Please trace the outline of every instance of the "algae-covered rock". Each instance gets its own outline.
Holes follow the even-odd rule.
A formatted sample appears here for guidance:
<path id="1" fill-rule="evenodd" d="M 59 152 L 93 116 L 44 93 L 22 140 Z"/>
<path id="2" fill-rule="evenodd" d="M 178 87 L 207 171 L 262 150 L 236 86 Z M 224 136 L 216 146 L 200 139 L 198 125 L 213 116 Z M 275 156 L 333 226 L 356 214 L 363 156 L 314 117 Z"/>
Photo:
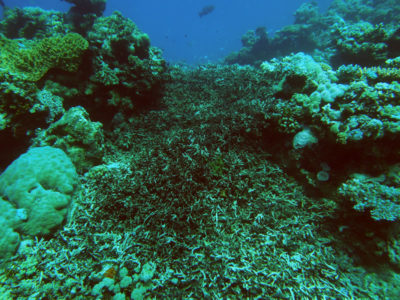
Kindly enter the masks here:
<path id="1" fill-rule="evenodd" d="M 371 217 L 376 220 L 380 220 L 395 221 L 400 219 L 400 191 L 399 186 L 396 187 L 385 184 L 382 177 L 374 178 L 365 175 L 355 174 L 352 178 L 343 183 L 338 190 L 339 194 L 351 201 L 355 203 L 354 208 L 359 211 L 370 211 Z"/>
<path id="2" fill-rule="evenodd" d="M 37 102 L 33 106 L 30 110 L 31 113 L 44 112 L 47 114 L 46 123 L 50 123 L 54 121 L 65 112 L 63 105 L 63 99 L 60 97 L 53 94 L 49 91 L 45 89 L 39 91 L 36 95 Z"/>
<path id="3" fill-rule="evenodd" d="M 268 34 L 265 27 L 260 27 L 255 30 L 249 30 L 242 36 L 241 40 L 243 47 L 240 51 L 231 53 L 225 60 L 228 64 L 233 64 L 237 63 L 243 65 L 249 64 L 253 64 L 258 61 L 264 59 L 267 57 L 271 56 L 270 49 L 269 50 L 270 40 Z"/>
<path id="4" fill-rule="evenodd" d="M 81 107 L 73 107 L 67 111 L 61 119 L 54 123 L 47 129 L 43 131 L 35 138 L 34 145 L 38 145 L 42 146 L 47 145 L 59 148 L 65 151 L 76 167 L 79 173 L 86 171 L 95 165 L 100 164 L 104 153 L 104 140 L 102 128 L 102 124 L 99 122 L 94 122 L 90 121 L 88 113 Z"/>
<path id="5" fill-rule="evenodd" d="M 386 250 L 388 257 L 390 262 L 397 267 L 400 267 L 400 228 L 399 224 L 393 224 L 393 226 L 391 227 L 389 232 L 387 246 L 385 250 Z"/>
<path id="6" fill-rule="evenodd" d="M 93 24 L 98 17 L 102 16 L 104 11 L 106 7 L 106 0 L 67 0 L 65 1 L 73 4 L 73 5 L 65 16 L 66 22 L 73 27 L 72 31 L 86 35 L 91 28 Z"/>
<path id="7" fill-rule="evenodd" d="M 94 24 L 92 29 L 88 34 L 88 39 L 92 48 L 98 56 L 103 58 L 103 61 L 96 62 L 96 71 L 101 72 L 102 66 L 99 64 L 106 64 L 113 69 L 119 66 L 120 70 L 120 82 L 124 85 L 128 84 L 127 80 L 130 78 L 138 80 L 145 77 L 137 72 L 140 70 L 146 72 L 147 77 L 151 75 L 155 77 L 160 75 L 164 70 L 165 61 L 161 58 L 159 50 L 150 46 L 150 40 L 148 35 L 140 31 L 136 25 L 131 20 L 124 18 L 120 12 L 114 12 L 111 16 L 107 17 L 98 18 Z M 127 73 L 128 70 L 135 72 L 129 76 Z M 150 76 L 147 80 L 152 80 Z"/>
<path id="8" fill-rule="evenodd" d="M 378 65 L 384 62 L 388 57 L 388 47 L 387 43 L 391 32 L 382 25 L 373 25 L 370 23 L 363 21 L 353 24 L 338 24 L 334 33 L 337 52 L 336 56 L 338 56 L 336 59 L 343 63 L 354 63 L 366 66 Z"/>
<path id="9" fill-rule="evenodd" d="M 15 135 L 19 137 L 26 136 L 27 131 L 35 127 L 38 123 L 42 123 L 46 117 L 40 118 L 42 117 L 36 118 L 31 110 L 37 102 L 36 97 L 38 90 L 37 86 L 33 83 L 13 76 L 7 73 L 0 71 L 0 113 L 2 117 L 1 130 L 7 130 Z"/>
<path id="10" fill-rule="evenodd" d="M 89 96 L 93 96 L 97 106 L 114 106 L 114 111 L 131 111 L 133 107 L 142 105 L 147 101 L 158 98 L 159 89 L 162 82 L 165 69 L 165 62 L 162 58 L 160 50 L 150 46 L 150 40 L 147 34 L 140 31 L 132 21 L 124 17 L 118 12 L 114 12 L 111 16 L 98 18 L 94 23 L 92 28 L 88 33 L 88 39 L 93 56 L 92 62 L 93 68 L 93 73 L 90 77 L 91 86 L 87 88 L 85 93 Z"/>
<path id="11" fill-rule="evenodd" d="M 85 14 L 89 14 L 91 13 L 96 15 L 99 16 L 104 12 L 106 5 L 106 0 L 64 0 L 74 5 L 71 9 L 74 13 Z"/>
<path id="12" fill-rule="evenodd" d="M 357 22 L 361 20 L 369 22 L 373 24 L 377 24 L 382 23 L 387 24 L 392 23 L 394 24 L 400 22 L 400 6 L 397 0 L 366 1 L 362 0 L 334 0 L 331 5 L 328 12 L 329 15 L 337 15 L 341 17 L 346 20 L 353 22 Z"/>
<path id="13" fill-rule="evenodd" d="M 0 32 L 4 34 L 7 38 L 12 39 L 22 38 L 25 39 L 41 39 L 58 34 L 59 35 L 64 34 L 70 30 L 70 26 L 65 21 L 64 14 L 61 12 L 49 10 L 45 10 L 38 7 L 24 7 L 22 8 L 17 7 L 5 10 L 3 18 L 0 22 Z"/>

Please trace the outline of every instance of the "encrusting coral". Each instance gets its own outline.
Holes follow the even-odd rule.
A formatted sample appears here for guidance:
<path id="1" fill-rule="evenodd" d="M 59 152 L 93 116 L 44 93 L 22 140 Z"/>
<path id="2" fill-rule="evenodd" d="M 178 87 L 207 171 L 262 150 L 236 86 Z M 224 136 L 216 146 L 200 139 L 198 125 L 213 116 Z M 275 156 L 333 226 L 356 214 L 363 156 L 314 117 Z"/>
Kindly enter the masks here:
<path id="1" fill-rule="evenodd" d="M 0 35 L 0 50 L 1 48 L 0 67 L 3 72 L 7 72 L 13 75 L 28 81 L 38 81 L 51 69 L 56 68 L 70 72 L 76 72 L 81 62 L 84 51 L 88 49 L 89 44 L 82 36 L 76 33 L 70 33 L 63 35 L 50 37 L 35 41 L 17 40 L 12 40 Z"/>

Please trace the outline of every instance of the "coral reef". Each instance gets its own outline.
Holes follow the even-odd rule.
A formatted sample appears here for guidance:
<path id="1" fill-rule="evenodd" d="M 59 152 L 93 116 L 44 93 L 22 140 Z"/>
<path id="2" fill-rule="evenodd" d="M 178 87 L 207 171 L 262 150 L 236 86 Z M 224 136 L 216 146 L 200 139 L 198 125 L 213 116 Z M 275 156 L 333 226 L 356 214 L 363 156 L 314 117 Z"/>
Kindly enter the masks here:
<path id="1" fill-rule="evenodd" d="M 157 98 L 158 90 L 162 81 L 162 75 L 165 69 L 165 63 L 161 56 L 161 52 L 156 48 L 150 46 L 150 40 L 147 34 L 141 32 L 132 21 L 124 17 L 118 12 L 114 12 L 111 16 L 98 18 L 93 25 L 93 27 L 88 33 L 88 39 L 90 44 L 90 48 L 93 52 L 94 56 L 92 61 L 93 73 L 90 78 L 92 89 L 86 93 L 94 95 L 96 104 L 97 103 L 120 112 L 131 111 L 137 106 L 146 105 L 146 102 L 150 102 L 152 98 Z M 97 106 L 96 110 L 102 109 Z"/>
<path id="2" fill-rule="evenodd" d="M 103 13 L 105 9 L 106 5 L 106 0 L 65 0 L 65 1 L 73 4 L 73 6 L 70 11 L 71 12 L 82 14 L 87 14 L 91 13 L 96 15 L 97 16 L 101 16 Z"/>
<path id="3" fill-rule="evenodd" d="M 400 7 L 397 1 L 395 0 L 362 1 L 358 0 L 334 0 L 329 10 L 329 15 L 338 15 L 347 20 L 353 22 L 357 22 L 361 20 L 369 22 L 375 24 L 384 23 L 389 24 L 387 23 L 395 24 L 400 21 L 399 13 L 400 11 Z"/>
<path id="4" fill-rule="evenodd" d="M 32 39 L 36 38 L 41 39 L 51 37 L 55 34 L 61 35 L 66 33 L 69 29 L 70 26 L 64 22 L 64 15 L 60 12 L 44 10 L 38 7 L 29 7 L 19 8 L 17 7 L 13 9 L 8 9 L 4 11 L 3 19 L 0 23 L 0 30 L 7 38 L 12 39 L 20 38 L 27 39 Z"/>
<path id="5" fill-rule="evenodd" d="M 13 162 L 0 176 L 0 194 L 6 201 L 6 202 L 0 198 L 2 208 L 0 221 L 4 227 L 4 235 L 0 244 L 2 259 L 7 258 L 8 254 L 13 254 L 18 246 L 19 238 L 18 232 L 26 237 L 43 236 L 49 235 L 55 231 L 65 220 L 77 183 L 77 175 L 74 166 L 66 154 L 59 149 L 50 147 L 40 147 L 38 148 L 33 148 Z M 7 250 L 3 248 L 9 243 Z"/>
<path id="6" fill-rule="evenodd" d="M 400 55 L 398 17 L 393 15 L 393 11 L 400 11 L 400 6 L 392 1 L 384 1 L 380 3 L 376 1 L 363 2 L 358 0 L 342 1 L 334 1 L 325 13 L 320 13 L 316 2 L 305 3 L 296 11 L 294 24 L 285 26 L 270 37 L 265 34 L 246 33 L 242 40 L 243 48 L 239 51 L 228 56 L 225 61 L 230 64 L 234 63 L 259 65 L 263 61 L 276 57 L 288 55 L 294 52 L 303 52 L 317 56 L 321 56 L 330 61 L 335 66 L 352 63 L 368 66 L 384 63 L 387 59 L 396 57 Z M 251 43 L 245 43 L 249 35 L 253 35 Z M 390 12 L 387 7 L 391 7 Z"/>
<path id="7" fill-rule="evenodd" d="M 74 33 L 69 33 L 63 36 L 55 36 L 36 41 L 33 43 L 24 42 L 23 40 L 11 40 L 0 36 L 1 60 L 0 67 L 2 71 L 27 81 L 38 81 L 51 69 L 56 68 L 70 72 L 76 72 L 81 62 L 82 55 L 88 47 L 88 43 L 81 35 Z"/>
<path id="8" fill-rule="evenodd" d="M 81 63 L 83 53 L 88 48 L 88 43 L 81 35 L 74 33 L 69 33 L 64 35 L 55 35 L 47 38 L 31 40 L 21 39 L 9 39 L 0 34 L 0 47 L 1 51 L 0 74 L 1 81 L 0 88 L 0 113 L 2 117 L 2 123 L 1 130 L 5 136 L 22 140 L 24 136 L 30 136 L 36 128 L 45 126 L 63 114 L 63 98 L 48 91 L 40 89 L 39 82 L 51 71 L 65 73 L 65 72 L 76 73 Z"/>
<path id="9" fill-rule="evenodd" d="M 264 61 L 271 58 L 288 55 L 294 52 L 311 52 L 316 49 L 321 48 L 326 49 L 328 44 L 332 42 L 328 33 L 333 21 L 331 18 L 324 17 L 320 12 L 316 3 L 305 3 L 295 12 L 295 23 L 284 27 L 276 32 L 273 36 L 268 36 L 265 28 L 259 28 L 254 31 L 247 32 L 242 38 L 243 47 L 240 51 L 232 53 L 225 59 L 226 63 L 231 64 L 237 63 L 240 64 L 247 64 L 258 65 Z"/>
<path id="10" fill-rule="evenodd" d="M 17 211 L 12 204 L 0 197 L 0 259 L 4 259 L 10 257 L 15 254 L 19 246 L 20 242 L 20 237 L 18 233 L 15 229 L 20 221 L 18 217 Z"/>
<path id="11" fill-rule="evenodd" d="M 400 54 L 400 50 L 390 47 L 390 41 L 396 33 L 391 28 L 391 26 L 376 25 L 363 21 L 351 24 L 336 24 L 333 36 L 335 43 L 336 54 L 333 60 L 338 61 L 342 64 L 353 63 L 365 66 L 370 66 L 379 65 L 385 62 L 389 58 L 396 56 Z"/>
<path id="12" fill-rule="evenodd" d="M 321 13 L 314 2 L 303 4 L 295 14 L 295 23 L 271 35 L 262 27 L 247 33 L 242 40 L 244 48 L 226 59 L 227 64 L 211 64 L 199 66 L 167 65 L 159 49 L 151 46 L 150 37 L 119 12 L 103 17 L 105 0 L 72 1 L 73 6 L 68 13 L 50 12 L 34 8 L 9 9 L 0 23 L 0 144 L 0 168 L 5 170 L 0 176 L 0 298 L 142 299 L 146 298 L 265 299 L 397 299 L 399 294 L 400 238 L 400 53 L 399 4 L 393 0 L 365 1 L 334 1 L 328 11 Z"/>
<path id="13" fill-rule="evenodd" d="M 2 138 L 9 143 L 16 143 L 26 146 L 37 128 L 47 128 L 51 122 L 58 120 L 66 109 L 81 105 L 97 120 L 102 120 L 107 127 L 115 115 L 121 118 L 146 105 L 150 105 L 158 99 L 165 69 L 165 63 L 159 50 L 150 46 L 149 37 L 138 29 L 133 22 L 125 18 L 118 12 L 109 17 L 99 18 L 96 13 L 91 24 L 87 26 L 81 35 L 73 31 L 74 27 L 65 22 L 67 15 L 57 12 L 50 12 L 35 8 L 17 8 L 8 10 L 0 24 L 1 39 L 1 62 L 0 109 Z M 10 158 L 3 156 L 3 166 L 17 157 L 13 154 Z M 101 30 L 107 27 L 110 32 Z"/>
<path id="14" fill-rule="evenodd" d="M 88 170 L 92 167 L 101 163 L 104 152 L 104 138 L 102 128 L 102 124 L 99 122 L 90 122 L 88 114 L 82 107 L 73 107 L 66 112 L 59 120 L 53 123 L 45 130 L 37 134 L 37 137 L 33 140 L 33 145 L 38 146 L 43 146 L 47 145 L 59 148 L 66 152 L 80 173 Z"/>
<path id="15" fill-rule="evenodd" d="M 353 178 L 348 180 L 340 186 L 339 193 L 343 196 L 356 203 L 354 207 L 356 210 L 363 211 L 369 210 L 373 219 L 378 220 L 385 220 L 392 221 L 399 220 L 400 216 L 400 205 L 399 201 L 400 197 L 400 191 L 399 187 L 392 187 L 382 183 L 382 178 L 369 178 L 368 176 L 364 176 L 360 174 L 355 174 Z"/>
<path id="16" fill-rule="evenodd" d="M 282 127 L 281 131 L 294 133 L 304 126 L 314 127 L 320 131 L 321 135 L 330 138 L 333 134 L 337 142 L 344 144 L 354 142 L 373 140 L 385 137 L 396 137 L 399 128 L 398 115 L 399 82 L 393 80 L 398 79 L 398 68 L 364 68 L 355 65 L 349 66 L 341 66 L 336 73 L 325 63 L 317 63 L 309 56 L 300 53 L 268 62 L 264 62 L 261 66 L 274 88 L 275 104 L 271 107 L 276 113 L 276 122 Z M 276 109 L 289 109 L 287 113 L 279 113 Z M 280 118 L 282 114 L 286 115 L 284 119 Z"/>

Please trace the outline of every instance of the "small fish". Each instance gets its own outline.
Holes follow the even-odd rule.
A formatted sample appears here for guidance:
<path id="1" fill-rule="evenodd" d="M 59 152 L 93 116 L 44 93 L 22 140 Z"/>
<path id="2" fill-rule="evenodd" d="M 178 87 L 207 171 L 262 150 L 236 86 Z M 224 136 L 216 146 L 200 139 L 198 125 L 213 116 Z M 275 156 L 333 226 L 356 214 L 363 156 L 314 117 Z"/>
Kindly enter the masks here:
<path id="1" fill-rule="evenodd" d="M 198 14 L 200 18 L 209 14 L 214 11 L 215 7 L 214 5 L 206 5 L 208 6 L 204 6 L 201 11 L 200 10 Z"/>
<path id="2" fill-rule="evenodd" d="M 0 6 L 4 9 L 5 8 L 5 4 L 3 0 L 0 0 Z"/>

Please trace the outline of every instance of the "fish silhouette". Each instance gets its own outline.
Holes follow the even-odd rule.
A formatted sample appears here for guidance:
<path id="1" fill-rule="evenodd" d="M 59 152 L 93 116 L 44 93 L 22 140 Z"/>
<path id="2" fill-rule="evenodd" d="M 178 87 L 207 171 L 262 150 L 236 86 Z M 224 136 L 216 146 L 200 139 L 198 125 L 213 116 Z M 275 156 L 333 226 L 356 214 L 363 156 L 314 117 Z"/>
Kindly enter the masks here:
<path id="1" fill-rule="evenodd" d="M 206 5 L 208 6 L 204 6 L 198 14 L 200 18 L 209 14 L 214 11 L 215 7 L 214 5 Z"/>
<path id="2" fill-rule="evenodd" d="M 5 8 L 5 4 L 3 0 L 0 0 L 0 6 L 4 9 Z"/>

